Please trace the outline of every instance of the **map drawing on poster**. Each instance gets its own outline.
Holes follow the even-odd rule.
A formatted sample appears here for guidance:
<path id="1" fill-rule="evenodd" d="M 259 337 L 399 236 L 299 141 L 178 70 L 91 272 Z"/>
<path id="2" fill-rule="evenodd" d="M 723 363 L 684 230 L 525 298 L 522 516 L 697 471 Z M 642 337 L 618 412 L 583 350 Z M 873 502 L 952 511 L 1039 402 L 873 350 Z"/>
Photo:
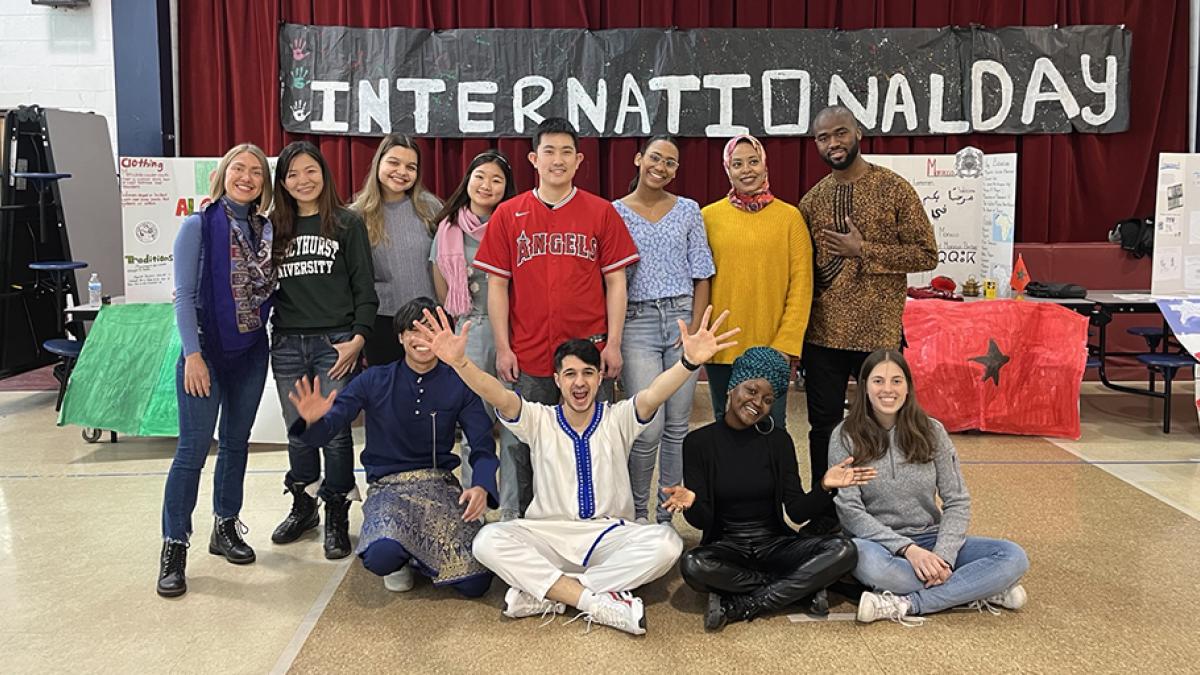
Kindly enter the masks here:
<path id="1" fill-rule="evenodd" d="M 934 228 L 938 247 L 939 264 L 932 272 L 908 274 L 909 286 L 926 286 L 934 276 L 948 276 L 961 286 L 970 276 L 981 282 L 985 279 L 997 280 L 1000 289 L 1007 289 L 1012 265 L 1012 247 L 1014 235 L 1017 158 L 1014 153 L 985 155 L 977 149 L 968 147 L 953 155 L 863 155 L 867 161 L 893 170 L 913 185 Z"/>

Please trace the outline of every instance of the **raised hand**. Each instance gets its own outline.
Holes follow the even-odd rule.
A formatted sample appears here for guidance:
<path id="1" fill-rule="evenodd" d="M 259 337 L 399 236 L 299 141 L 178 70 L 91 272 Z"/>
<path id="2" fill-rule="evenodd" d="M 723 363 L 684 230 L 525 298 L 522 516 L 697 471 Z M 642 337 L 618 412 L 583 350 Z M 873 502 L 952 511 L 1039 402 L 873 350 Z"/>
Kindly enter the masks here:
<path id="1" fill-rule="evenodd" d="M 666 487 L 662 488 L 662 492 L 670 497 L 663 503 L 663 507 L 671 513 L 678 513 L 688 509 L 693 505 L 696 497 L 695 493 L 680 484 L 680 485 Z"/>
<path id="2" fill-rule="evenodd" d="M 871 481 L 877 476 L 877 470 L 872 467 L 851 467 L 854 457 L 849 457 L 838 464 L 829 468 L 822 479 L 822 486 L 827 490 L 837 488 L 842 488 L 862 485 Z"/>
<path id="3" fill-rule="evenodd" d="M 442 307 L 438 306 L 436 318 L 427 308 L 424 312 L 425 321 L 412 323 L 419 334 L 415 341 L 420 345 L 429 347 L 432 352 L 443 362 L 453 367 L 462 366 L 466 359 L 465 354 L 468 333 L 471 326 L 471 321 L 467 321 L 463 324 L 461 333 L 456 335 L 450 327 L 450 323 Z"/>
<path id="4" fill-rule="evenodd" d="M 688 327 L 681 318 L 678 322 L 684 355 L 688 362 L 698 365 L 705 363 L 718 352 L 738 344 L 737 341 L 728 341 L 742 330 L 737 327 L 720 334 L 715 333 L 729 315 L 728 310 L 722 312 L 712 324 L 708 326 L 713 306 L 709 305 L 706 309 L 697 329 L 694 333 L 687 334 Z"/>
<path id="5" fill-rule="evenodd" d="M 296 381 L 293 392 L 289 392 L 288 397 L 297 410 L 300 416 L 309 424 L 313 424 L 329 412 L 337 395 L 337 390 L 331 391 L 327 397 L 321 396 L 319 375 L 310 384 L 307 376 L 302 376 Z"/>

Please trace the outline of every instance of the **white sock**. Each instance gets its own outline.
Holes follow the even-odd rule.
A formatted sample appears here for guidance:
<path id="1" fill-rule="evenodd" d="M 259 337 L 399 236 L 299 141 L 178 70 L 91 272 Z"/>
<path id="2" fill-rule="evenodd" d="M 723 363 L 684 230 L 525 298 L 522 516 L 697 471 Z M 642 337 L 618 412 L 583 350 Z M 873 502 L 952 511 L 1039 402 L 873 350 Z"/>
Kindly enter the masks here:
<path id="1" fill-rule="evenodd" d="M 592 609 L 595 602 L 600 598 L 598 596 L 588 589 L 584 588 L 581 594 L 577 605 L 577 609 L 585 613 L 589 613 Z"/>

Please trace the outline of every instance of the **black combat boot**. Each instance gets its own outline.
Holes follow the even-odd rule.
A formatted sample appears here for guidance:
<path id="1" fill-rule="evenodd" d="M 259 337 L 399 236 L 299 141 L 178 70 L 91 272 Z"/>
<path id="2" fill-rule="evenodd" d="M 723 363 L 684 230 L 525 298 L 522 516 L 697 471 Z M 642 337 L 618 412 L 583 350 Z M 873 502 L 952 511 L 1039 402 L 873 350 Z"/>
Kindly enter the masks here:
<path id="1" fill-rule="evenodd" d="M 272 534 L 271 539 L 275 544 L 284 544 L 293 542 L 306 532 L 317 527 L 319 523 L 319 517 L 316 498 L 311 496 L 305 492 L 307 484 L 296 482 L 289 483 L 285 481 L 286 493 L 291 492 L 293 499 L 293 503 L 290 513 L 277 527 Z"/>
<path id="2" fill-rule="evenodd" d="M 157 593 L 163 597 L 177 597 L 183 595 L 187 590 L 185 571 L 188 544 L 180 542 L 164 541 L 160 556 L 160 569 L 157 584 Z"/>
<path id="3" fill-rule="evenodd" d="M 209 552 L 214 555 L 224 556 L 228 562 L 235 564 L 246 564 L 253 563 L 256 559 L 255 551 L 244 541 L 242 535 L 249 530 L 237 517 L 232 517 L 223 519 L 216 517 L 214 527 L 209 544 Z"/>
<path id="4" fill-rule="evenodd" d="M 348 556 L 352 553 L 349 535 L 349 518 L 348 514 L 351 502 L 347 499 L 346 495 L 335 495 L 326 500 L 325 505 L 324 551 L 327 559 L 340 559 Z"/>

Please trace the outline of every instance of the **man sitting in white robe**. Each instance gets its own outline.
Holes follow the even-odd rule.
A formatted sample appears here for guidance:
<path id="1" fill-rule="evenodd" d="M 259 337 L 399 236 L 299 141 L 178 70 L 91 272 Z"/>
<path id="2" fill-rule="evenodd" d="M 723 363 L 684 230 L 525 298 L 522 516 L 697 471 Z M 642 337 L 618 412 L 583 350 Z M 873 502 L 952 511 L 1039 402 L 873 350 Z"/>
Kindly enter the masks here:
<path id="1" fill-rule="evenodd" d="M 438 318 L 428 315 L 429 325 L 415 324 L 427 344 L 443 362 L 452 366 L 465 383 L 498 411 L 496 416 L 530 447 L 534 481 L 534 497 L 524 518 L 485 525 L 473 542 L 473 556 L 511 585 L 505 597 L 504 615 L 515 618 L 564 612 L 566 604 L 578 608 L 582 618 L 641 636 L 646 630 L 644 606 L 630 591 L 667 573 L 682 551 L 682 541 L 668 524 L 636 524 L 627 464 L 632 443 L 666 401 L 698 367 L 719 351 L 737 343 L 728 341 L 739 329 L 715 336 L 728 311 L 708 326 L 712 307 L 708 308 L 696 333 L 689 335 L 685 323 L 679 322 L 684 357 L 631 399 L 612 404 L 595 401 L 601 380 L 599 350 L 588 340 L 568 340 L 555 353 L 555 379 L 562 396 L 556 407 L 527 402 L 465 357 L 469 320 L 455 336 L 440 308 Z"/>

